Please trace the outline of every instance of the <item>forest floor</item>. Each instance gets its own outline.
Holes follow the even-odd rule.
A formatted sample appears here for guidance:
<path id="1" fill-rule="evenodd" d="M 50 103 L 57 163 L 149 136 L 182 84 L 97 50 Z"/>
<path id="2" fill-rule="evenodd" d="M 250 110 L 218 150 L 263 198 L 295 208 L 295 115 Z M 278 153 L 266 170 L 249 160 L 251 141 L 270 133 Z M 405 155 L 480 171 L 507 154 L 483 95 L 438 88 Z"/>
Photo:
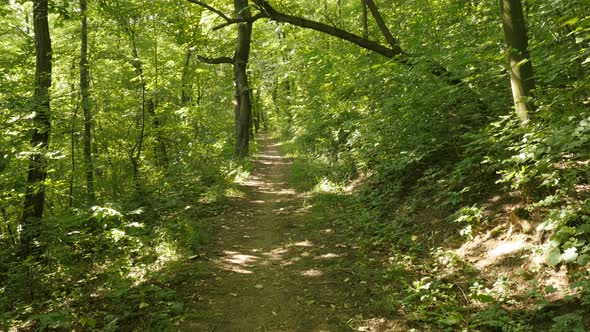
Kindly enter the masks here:
<path id="1" fill-rule="evenodd" d="M 178 326 L 180 331 L 348 331 L 352 328 L 364 330 L 355 323 L 364 314 L 365 300 L 359 300 L 358 293 L 367 287 L 367 281 L 359 280 L 351 275 L 357 248 L 351 246 L 346 239 L 347 235 L 330 226 L 330 221 L 324 218 L 326 210 L 315 216 L 304 195 L 296 192 L 288 183 L 290 161 L 281 155 L 278 144 L 274 140 L 261 136 L 258 140 L 260 148 L 254 173 L 240 185 L 243 195 L 230 204 L 230 210 L 209 220 L 215 236 L 207 246 L 206 252 L 185 264 L 186 273 L 194 272 L 194 280 L 183 284 L 177 291 L 185 300 L 185 313 Z M 372 319 L 365 330 L 391 330 L 394 326 L 382 319 Z M 375 329 L 380 323 L 384 327 Z"/>

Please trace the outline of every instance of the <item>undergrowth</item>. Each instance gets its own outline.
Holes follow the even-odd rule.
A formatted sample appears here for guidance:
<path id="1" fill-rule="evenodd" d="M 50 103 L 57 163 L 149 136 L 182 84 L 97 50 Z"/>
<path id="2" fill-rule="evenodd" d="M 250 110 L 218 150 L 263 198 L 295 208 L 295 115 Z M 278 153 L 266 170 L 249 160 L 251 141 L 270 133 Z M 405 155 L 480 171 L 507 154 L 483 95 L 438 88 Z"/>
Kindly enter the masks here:
<path id="1" fill-rule="evenodd" d="M 74 209 L 67 214 L 47 221 L 42 231 L 47 243 L 42 249 L 41 260 L 17 261 L 11 247 L 4 247 L 0 252 L 0 282 L 0 330 L 39 331 L 62 330 L 129 331 L 155 331 L 174 330 L 174 323 L 181 318 L 184 311 L 183 294 L 178 293 L 179 286 L 204 272 L 197 269 L 183 274 L 183 262 L 189 257 L 201 254 L 211 227 L 206 218 L 223 212 L 227 204 L 225 196 L 233 191 L 233 180 L 248 173 L 253 167 L 247 162 L 240 165 L 232 163 L 225 169 L 194 174 L 183 172 L 181 178 L 169 177 L 165 185 L 144 186 L 141 197 L 135 196 L 123 201 L 96 205 L 88 210 Z"/>
<path id="2" fill-rule="evenodd" d="M 313 153 L 292 140 L 284 146 L 293 158 L 291 179 L 298 190 L 311 193 L 310 203 L 321 218 L 337 223 L 360 249 L 359 261 L 367 261 L 376 254 L 389 257 L 383 264 L 362 264 L 355 266 L 355 273 L 377 284 L 381 293 L 371 312 L 382 312 L 385 307 L 391 320 L 402 317 L 408 329 L 447 331 L 583 331 L 590 326 L 587 265 L 590 257 L 588 182 L 586 133 L 589 121 L 582 115 L 568 116 L 567 120 L 535 125 L 525 129 L 519 126 L 513 117 L 503 117 L 478 131 L 468 133 L 459 158 L 443 158 L 435 152 L 405 164 L 381 164 L 361 172 L 364 166 L 351 163 L 344 158 L 334 159 L 320 151 Z M 511 237 L 513 225 L 531 224 L 530 230 L 523 227 L 517 229 L 530 240 L 523 251 L 512 257 L 504 263 L 482 270 L 457 254 L 459 247 L 488 238 Z M 550 283 L 540 281 L 558 271 L 568 276 L 570 282 L 557 288 Z M 502 264 L 523 264 L 507 271 Z"/>

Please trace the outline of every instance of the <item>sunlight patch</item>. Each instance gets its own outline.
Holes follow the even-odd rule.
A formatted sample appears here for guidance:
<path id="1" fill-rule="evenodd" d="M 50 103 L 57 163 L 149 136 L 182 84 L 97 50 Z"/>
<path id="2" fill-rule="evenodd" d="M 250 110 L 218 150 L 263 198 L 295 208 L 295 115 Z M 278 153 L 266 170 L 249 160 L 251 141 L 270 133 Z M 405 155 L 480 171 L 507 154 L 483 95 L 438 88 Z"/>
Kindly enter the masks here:
<path id="1" fill-rule="evenodd" d="M 179 258 L 176 245 L 174 243 L 170 242 L 162 242 L 157 246 L 156 251 L 158 254 L 158 261 L 156 262 L 158 265 L 162 265 L 167 262 L 174 260 L 178 260 Z"/>
<path id="2" fill-rule="evenodd" d="M 324 275 L 325 274 L 321 271 L 316 269 L 312 269 L 304 271 L 303 270 L 300 274 L 303 276 L 308 277 L 319 277 Z"/>
<path id="3" fill-rule="evenodd" d="M 339 193 L 343 191 L 342 187 L 339 185 L 331 181 L 326 178 L 322 178 L 319 182 L 313 189 L 312 191 L 318 193 Z"/>
<path id="4" fill-rule="evenodd" d="M 477 236 L 475 239 L 464 244 L 457 252 L 459 256 L 473 262 L 475 266 L 481 269 L 500 264 L 507 258 L 519 256 L 526 248 L 526 236 L 512 236 L 516 238 L 511 241 L 492 239 L 488 239 L 482 242 Z"/>
<path id="5" fill-rule="evenodd" d="M 333 253 L 330 253 L 322 255 L 316 257 L 316 259 L 331 259 L 341 257 L 341 255 Z"/>
<path id="6" fill-rule="evenodd" d="M 224 251 L 226 257 L 223 258 L 223 262 L 224 261 L 228 263 L 240 265 L 244 265 L 248 264 L 248 263 L 256 260 L 260 258 L 259 257 L 251 255 L 242 254 L 238 252 L 230 251 Z"/>
<path id="7" fill-rule="evenodd" d="M 295 264 L 297 262 L 301 261 L 301 258 L 299 257 L 294 257 L 287 261 L 281 262 L 281 266 L 286 267 L 284 266 L 289 266 Z"/>
<path id="8" fill-rule="evenodd" d="M 221 264 L 220 267 L 225 270 L 241 274 L 253 274 L 254 272 L 250 270 L 245 269 L 239 266 L 227 264 Z"/>
<path id="9" fill-rule="evenodd" d="M 307 240 L 303 241 L 302 241 L 294 243 L 293 245 L 299 247 L 312 247 L 313 245 L 313 243 L 311 241 Z"/>
<path id="10" fill-rule="evenodd" d="M 263 200 L 251 200 L 250 203 L 257 204 L 263 204 L 266 202 Z"/>
<path id="11" fill-rule="evenodd" d="M 496 246 L 490 253 L 491 256 L 494 257 L 502 256 L 517 252 L 523 249 L 525 244 L 524 241 L 511 241 L 513 242 L 508 242 L 502 243 Z"/>
<path id="12" fill-rule="evenodd" d="M 270 259 L 274 260 L 278 260 L 282 259 L 282 255 L 288 252 L 288 249 L 284 248 L 276 248 L 265 254 L 263 254 L 270 257 Z"/>
<path id="13" fill-rule="evenodd" d="M 274 190 L 270 189 L 272 190 L 259 191 L 262 193 L 272 194 L 279 195 L 294 195 L 296 194 L 295 190 L 291 189 L 286 189 Z"/>
<path id="14" fill-rule="evenodd" d="M 229 177 L 233 177 L 234 184 L 235 183 L 242 183 L 245 181 L 247 181 L 250 175 L 250 172 L 241 167 L 238 168 L 231 171 L 227 174 Z"/>
<path id="15" fill-rule="evenodd" d="M 225 190 L 225 195 L 226 197 L 243 198 L 245 195 L 246 194 L 242 191 L 236 188 L 231 188 L 231 187 Z"/>

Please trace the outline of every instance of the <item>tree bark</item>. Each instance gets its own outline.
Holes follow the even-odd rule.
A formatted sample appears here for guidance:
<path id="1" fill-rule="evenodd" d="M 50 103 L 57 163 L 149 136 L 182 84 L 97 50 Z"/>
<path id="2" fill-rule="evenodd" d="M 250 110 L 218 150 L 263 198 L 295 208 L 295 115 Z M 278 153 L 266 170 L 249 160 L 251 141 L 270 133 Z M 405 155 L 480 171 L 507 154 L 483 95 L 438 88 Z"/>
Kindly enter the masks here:
<path id="1" fill-rule="evenodd" d="M 96 198 L 95 190 L 94 169 L 92 157 L 92 135 L 93 117 L 90 100 L 89 89 L 89 68 L 87 55 L 88 51 L 87 13 L 87 0 L 80 0 L 81 28 L 80 74 L 80 96 L 84 119 L 83 149 L 84 159 L 84 170 L 86 181 L 87 197 L 89 205 L 94 205 Z"/>
<path id="2" fill-rule="evenodd" d="M 153 96 L 149 100 L 148 111 L 152 118 L 152 125 L 155 136 L 155 143 L 154 152 L 157 165 L 162 168 L 167 168 L 169 164 L 167 148 L 162 132 L 162 121 L 156 111 L 158 107 L 159 99 L 159 88 L 158 84 L 159 74 L 158 46 L 157 21 L 157 14 L 154 13 L 154 34 L 153 38 L 154 42 L 154 64 L 155 74 L 154 72 L 155 80 L 155 86 Z"/>
<path id="3" fill-rule="evenodd" d="M 140 192 L 141 190 L 140 174 L 139 174 L 141 155 L 142 153 L 145 128 L 146 113 L 148 105 L 147 92 L 147 86 L 143 74 L 143 70 L 136 45 L 135 33 L 129 26 L 129 32 L 131 40 L 132 52 L 133 59 L 132 64 L 135 70 L 136 75 L 140 80 L 141 104 L 141 113 L 137 125 L 140 131 L 137 141 L 129 153 L 130 161 L 132 165 L 134 186 L 136 192 Z"/>
<path id="4" fill-rule="evenodd" d="M 533 68 L 528 49 L 528 38 L 521 0 L 500 0 L 502 23 L 507 47 L 510 66 L 510 77 L 515 110 L 523 126 L 529 122 L 529 114 L 534 109 L 534 105 L 531 99 L 531 94 L 535 87 L 535 82 L 533 74 Z"/>
<path id="5" fill-rule="evenodd" d="M 367 39 L 369 38 L 368 25 L 368 18 L 367 5 L 366 0 L 361 0 L 362 14 L 362 19 L 361 17 L 362 23 L 363 36 L 366 40 Z"/>
<path id="6" fill-rule="evenodd" d="M 197 55 L 197 60 L 210 64 L 222 64 L 227 63 L 233 65 L 234 77 L 234 92 L 235 96 L 234 111 L 235 133 L 236 140 L 235 145 L 235 158 L 242 159 L 248 155 L 249 148 L 252 106 L 251 95 L 247 72 L 250 50 L 252 27 L 253 20 L 263 17 L 259 14 L 256 19 L 252 17 L 249 5 L 247 0 L 234 0 L 234 10 L 235 18 L 230 18 L 218 10 L 197 0 L 188 0 L 208 9 L 217 14 L 225 20 L 227 24 L 222 24 L 220 27 L 226 26 L 230 24 L 237 24 L 238 28 L 238 34 L 235 51 L 232 58 L 228 57 L 209 58 Z"/>
<path id="7" fill-rule="evenodd" d="M 255 96 L 253 100 L 254 110 L 254 125 L 255 133 L 258 133 L 260 129 L 260 123 L 262 120 L 262 111 L 261 107 L 260 94 L 261 90 L 259 86 L 255 92 Z"/>
<path id="8" fill-rule="evenodd" d="M 69 183 L 68 204 L 68 208 L 73 208 L 74 204 L 74 190 L 76 167 L 77 169 L 76 160 L 76 155 L 75 151 L 76 143 L 76 125 L 80 103 L 79 96 L 74 93 L 76 90 L 76 84 L 74 80 L 75 73 L 76 67 L 76 59 L 73 59 L 72 63 L 70 68 L 72 77 L 70 86 L 71 96 L 71 101 L 73 105 L 75 105 L 72 114 L 70 130 L 70 165 L 71 167 L 69 175 Z"/>
<path id="9" fill-rule="evenodd" d="M 185 60 L 183 68 L 182 78 L 181 85 L 182 83 L 181 90 L 181 105 L 184 107 L 191 103 L 192 99 L 191 94 L 192 88 L 190 71 L 192 54 L 193 52 L 190 46 L 187 51 Z"/>
<path id="10" fill-rule="evenodd" d="M 35 115 L 33 119 L 34 127 L 31 140 L 32 152 L 29 159 L 29 163 L 25 196 L 21 221 L 22 233 L 21 232 L 20 254 L 21 258 L 39 254 L 37 244 L 41 229 L 45 199 L 45 182 L 47 175 L 47 165 L 46 154 L 48 149 L 51 126 L 50 117 L 50 94 L 52 67 L 52 55 L 51 42 L 48 23 L 48 0 L 33 0 L 34 34 L 36 49 L 36 69 L 33 111 Z"/>
<path id="11" fill-rule="evenodd" d="M 155 100 L 150 98 L 147 103 L 147 107 L 148 113 L 152 118 L 152 124 L 155 134 L 155 144 L 154 151 L 156 160 L 156 164 L 160 167 L 166 168 L 169 164 L 168 154 L 167 149 L 162 132 L 162 125 L 159 117 L 156 112 L 157 103 L 153 101 Z"/>
<path id="12" fill-rule="evenodd" d="M 248 80 L 247 69 L 249 58 L 251 40 L 252 24 L 248 20 L 251 16 L 248 0 L 234 0 L 235 14 L 236 18 L 245 20 L 245 22 L 238 23 L 238 36 L 233 60 L 234 62 L 234 70 L 236 101 L 236 157 L 241 159 L 247 157 L 249 150 L 249 133 L 251 113 L 252 106 L 250 96 L 250 89 Z"/>

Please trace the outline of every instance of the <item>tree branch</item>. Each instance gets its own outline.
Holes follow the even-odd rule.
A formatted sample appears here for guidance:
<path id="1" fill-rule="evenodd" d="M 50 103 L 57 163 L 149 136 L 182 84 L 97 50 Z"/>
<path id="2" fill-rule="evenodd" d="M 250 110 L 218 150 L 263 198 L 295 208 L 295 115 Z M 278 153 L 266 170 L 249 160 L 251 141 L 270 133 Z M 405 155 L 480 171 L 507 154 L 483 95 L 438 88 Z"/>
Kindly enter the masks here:
<path id="1" fill-rule="evenodd" d="M 209 10 L 213 12 L 222 18 L 226 21 L 230 21 L 231 20 L 229 17 L 219 10 L 201 1 L 197 0 L 186 0 L 192 3 L 196 4 Z"/>
<path id="2" fill-rule="evenodd" d="M 226 63 L 228 64 L 232 64 L 234 63 L 234 59 L 229 57 L 209 58 L 198 55 L 197 54 L 197 59 L 202 62 L 209 64 L 222 64 Z"/>
<path id="3" fill-rule="evenodd" d="M 399 47 L 392 49 L 375 42 L 349 32 L 326 24 L 278 12 L 265 0 L 252 0 L 258 7 L 265 17 L 277 22 L 289 23 L 293 25 L 314 30 L 331 35 L 338 38 L 348 41 L 361 47 L 375 52 L 390 58 L 398 56 L 404 56 L 404 54 Z"/>
<path id="4" fill-rule="evenodd" d="M 254 23 L 256 20 L 268 17 L 263 13 L 261 12 L 247 19 L 230 19 L 228 20 L 224 23 L 218 25 L 212 28 L 212 30 L 218 30 L 233 24 L 244 23 Z"/>
<path id="5" fill-rule="evenodd" d="M 377 24 L 382 33 L 392 49 L 397 51 L 401 53 L 401 47 L 399 46 L 399 42 L 391 33 L 384 21 L 376 5 L 373 0 L 365 0 L 365 2 Z"/>
<path id="6" fill-rule="evenodd" d="M 368 50 L 373 51 L 389 58 L 395 58 L 396 62 L 412 67 L 421 62 L 425 63 L 430 73 L 451 85 L 459 85 L 462 81 L 453 75 L 443 66 L 430 59 L 421 59 L 403 51 L 396 38 L 395 39 L 386 26 L 373 0 L 366 0 L 366 3 L 384 35 L 391 47 L 391 49 L 379 43 L 338 28 L 322 23 L 282 13 L 277 11 L 265 0 L 251 0 L 264 17 L 268 18 L 277 22 L 289 23 L 293 25 L 318 31 L 350 42 Z"/>

